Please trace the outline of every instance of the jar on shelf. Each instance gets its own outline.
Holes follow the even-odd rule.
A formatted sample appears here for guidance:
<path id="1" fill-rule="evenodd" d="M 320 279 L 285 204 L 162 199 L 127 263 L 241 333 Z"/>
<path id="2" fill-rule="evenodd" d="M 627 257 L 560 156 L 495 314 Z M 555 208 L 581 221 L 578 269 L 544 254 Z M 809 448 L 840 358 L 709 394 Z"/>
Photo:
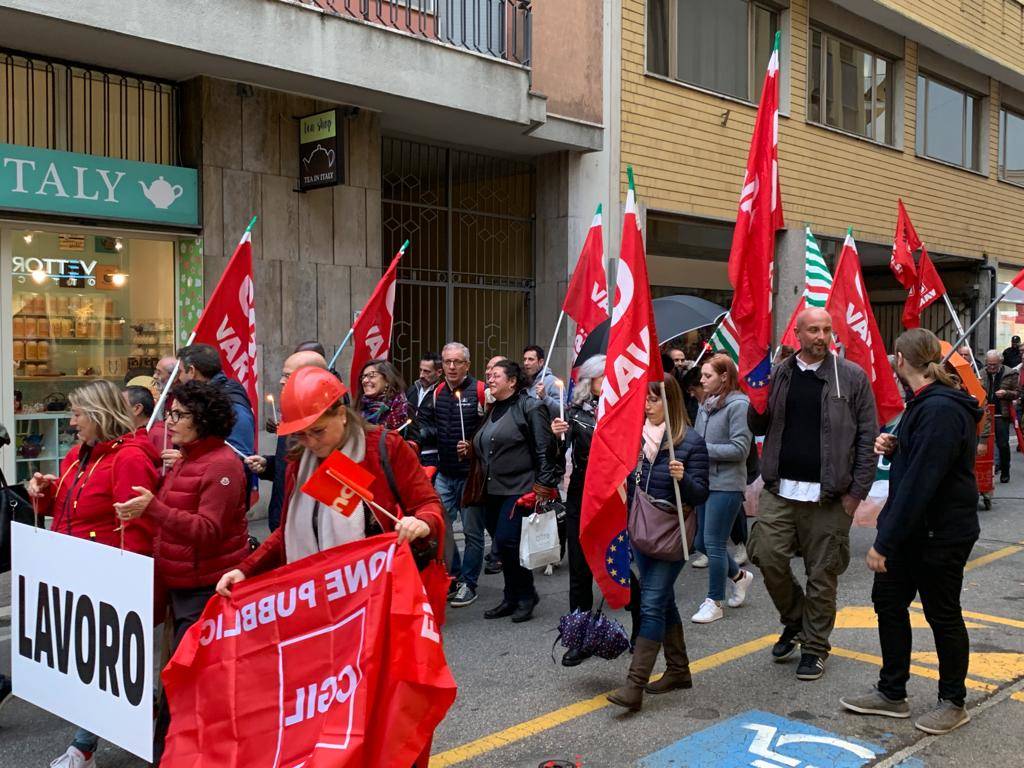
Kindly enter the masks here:
<path id="1" fill-rule="evenodd" d="M 74 334 L 75 338 L 88 338 L 88 332 L 89 328 L 88 321 L 84 320 L 76 320 L 74 326 Z"/>
<path id="2" fill-rule="evenodd" d="M 36 314 L 46 314 L 46 299 L 45 295 L 41 294 L 37 294 L 35 298 L 35 310 Z"/>
<path id="3" fill-rule="evenodd" d="M 106 317 L 111 317 L 114 313 L 114 301 L 111 299 L 106 299 L 104 302 L 104 313 Z"/>
<path id="4" fill-rule="evenodd" d="M 26 364 L 24 367 L 26 376 L 33 376 L 37 375 L 37 365 L 33 364 Z"/>
<path id="5" fill-rule="evenodd" d="M 34 361 L 38 359 L 38 344 L 36 341 L 30 340 L 25 342 L 25 359 Z"/>
<path id="6" fill-rule="evenodd" d="M 56 315 L 67 315 L 69 311 L 69 300 L 67 296 L 57 296 L 55 304 Z"/>
<path id="7" fill-rule="evenodd" d="M 48 361 L 50 353 L 50 346 L 49 342 L 44 340 L 37 343 L 37 351 L 38 359 L 44 361 Z"/>
<path id="8" fill-rule="evenodd" d="M 15 340 L 13 343 L 12 348 L 14 361 L 18 364 L 25 360 L 25 345 L 23 341 Z"/>
<path id="9" fill-rule="evenodd" d="M 46 337 L 50 336 L 50 322 L 48 318 L 41 318 L 36 321 L 36 334 L 41 337 Z"/>
<path id="10" fill-rule="evenodd" d="M 28 338 L 37 336 L 37 322 L 35 318 L 25 318 L 24 323 L 24 336 Z"/>
<path id="11" fill-rule="evenodd" d="M 13 319 L 13 336 L 17 338 L 25 336 L 25 319 L 20 316 L 15 316 Z"/>

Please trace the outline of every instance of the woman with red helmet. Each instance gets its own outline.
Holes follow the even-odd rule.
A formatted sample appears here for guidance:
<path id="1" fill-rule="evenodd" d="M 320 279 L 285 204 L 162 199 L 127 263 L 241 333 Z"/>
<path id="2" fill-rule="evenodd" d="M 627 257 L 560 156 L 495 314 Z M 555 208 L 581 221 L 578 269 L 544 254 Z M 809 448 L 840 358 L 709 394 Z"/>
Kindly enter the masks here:
<path id="1" fill-rule="evenodd" d="M 397 531 L 399 543 L 421 540 L 443 541 L 444 530 L 443 511 L 437 496 L 421 468 L 415 452 L 399 434 L 368 425 L 358 414 L 342 403 L 346 388 L 330 371 L 310 367 L 297 369 L 290 377 L 282 393 L 279 435 L 291 435 L 297 444 L 289 454 L 281 524 L 259 547 L 235 569 L 223 574 L 216 591 L 227 598 L 233 585 L 245 579 L 329 548 L 384 532 Z M 338 450 L 373 473 L 374 479 L 369 488 L 375 502 L 398 518 L 397 522 L 368 505 L 348 516 L 334 513 L 309 496 L 297 491 L 327 457 Z M 385 464 L 390 467 L 393 483 L 389 481 Z"/>

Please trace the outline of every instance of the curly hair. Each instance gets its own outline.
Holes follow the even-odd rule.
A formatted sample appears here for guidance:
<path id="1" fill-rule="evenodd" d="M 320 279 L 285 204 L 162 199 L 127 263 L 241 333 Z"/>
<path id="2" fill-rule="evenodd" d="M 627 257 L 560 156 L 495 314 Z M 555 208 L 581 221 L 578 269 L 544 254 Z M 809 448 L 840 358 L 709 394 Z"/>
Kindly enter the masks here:
<path id="1" fill-rule="evenodd" d="M 192 415 L 192 423 L 200 438 L 212 436 L 223 438 L 227 438 L 235 424 L 236 419 L 231 402 L 227 395 L 214 385 L 196 380 L 173 387 L 171 393 L 174 399 L 175 407 L 180 406 Z"/>

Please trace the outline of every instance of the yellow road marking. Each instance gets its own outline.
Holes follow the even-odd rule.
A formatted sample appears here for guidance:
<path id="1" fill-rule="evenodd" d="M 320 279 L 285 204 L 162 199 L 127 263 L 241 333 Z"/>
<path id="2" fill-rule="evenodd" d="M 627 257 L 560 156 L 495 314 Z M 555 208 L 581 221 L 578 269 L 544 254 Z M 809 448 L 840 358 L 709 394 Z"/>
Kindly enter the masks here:
<path id="1" fill-rule="evenodd" d="M 1024 621 L 997 616 L 983 613 L 963 610 L 962 615 L 966 618 L 974 619 L 988 623 L 992 623 L 1024 629 Z M 923 611 L 923 606 L 917 602 L 913 602 L 910 607 Z M 967 627 L 973 626 L 968 623 Z M 976 627 L 979 625 L 972 625 Z"/>
<path id="2" fill-rule="evenodd" d="M 1024 702 L 1024 692 L 1018 692 L 1011 695 L 1011 699 L 1022 702 Z"/>
<path id="3" fill-rule="evenodd" d="M 1024 546 L 1019 545 L 1011 545 L 971 560 L 965 565 L 965 572 L 968 572 L 976 568 L 1011 555 L 1024 551 Z M 1024 541 L 1020 543 L 1024 545 Z"/>
<path id="4" fill-rule="evenodd" d="M 1024 654 L 1011 652 L 971 652 L 970 659 L 969 674 L 976 677 L 1005 682 L 1013 681 L 1020 677 L 1024 676 Z M 911 655 L 914 661 L 931 666 L 938 667 L 938 658 L 936 652 L 919 652 Z"/>
<path id="5" fill-rule="evenodd" d="M 597 696 L 557 709 L 532 719 L 432 756 L 430 760 L 430 768 L 446 768 L 543 732 L 590 713 L 612 705 L 606 700 L 607 692 Z M 696 674 L 709 670 L 772 646 L 777 639 L 776 635 L 766 635 L 756 639 L 704 657 L 691 663 L 691 673 Z M 659 679 L 660 675 L 652 676 L 652 681 Z"/>
<path id="6" fill-rule="evenodd" d="M 841 609 L 837 612 L 835 629 L 870 629 L 877 628 L 877 616 L 872 606 L 848 606 Z M 911 628 L 918 629 L 926 629 L 930 627 L 922 613 L 910 612 Z M 966 622 L 967 628 L 980 628 L 984 625 L 971 622 Z"/>
<path id="7" fill-rule="evenodd" d="M 864 662 L 880 667 L 883 661 L 882 657 L 847 649 L 833 647 L 830 654 Z M 939 674 L 937 669 L 911 664 L 909 673 L 934 680 L 939 680 Z M 967 688 L 991 693 L 997 691 L 999 686 L 968 678 L 965 682 Z"/>

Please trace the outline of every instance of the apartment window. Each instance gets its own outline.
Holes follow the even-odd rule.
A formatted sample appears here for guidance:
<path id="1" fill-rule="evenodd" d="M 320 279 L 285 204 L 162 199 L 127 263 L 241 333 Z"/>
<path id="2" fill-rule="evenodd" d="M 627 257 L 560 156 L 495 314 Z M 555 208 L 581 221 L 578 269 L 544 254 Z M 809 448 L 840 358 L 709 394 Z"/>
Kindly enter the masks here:
<path id="1" fill-rule="evenodd" d="M 981 97 L 960 88 L 926 75 L 919 75 L 917 81 L 917 126 L 916 151 L 920 155 L 976 171 L 981 169 L 981 148 L 983 141 Z"/>
<path id="2" fill-rule="evenodd" d="M 894 67 L 893 62 L 824 31 L 812 29 L 810 59 L 808 74 L 809 121 L 835 128 L 882 143 L 891 145 L 894 139 L 893 120 L 893 96 Z"/>
<path id="3" fill-rule="evenodd" d="M 647 0 L 647 71 L 750 102 L 758 101 L 779 21 L 779 12 L 769 5 L 749 0 Z"/>
<path id="4" fill-rule="evenodd" d="M 998 157 L 999 179 L 1024 186 L 1024 116 L 1002 108 L 1000 115 L 999 148 Z"/>

